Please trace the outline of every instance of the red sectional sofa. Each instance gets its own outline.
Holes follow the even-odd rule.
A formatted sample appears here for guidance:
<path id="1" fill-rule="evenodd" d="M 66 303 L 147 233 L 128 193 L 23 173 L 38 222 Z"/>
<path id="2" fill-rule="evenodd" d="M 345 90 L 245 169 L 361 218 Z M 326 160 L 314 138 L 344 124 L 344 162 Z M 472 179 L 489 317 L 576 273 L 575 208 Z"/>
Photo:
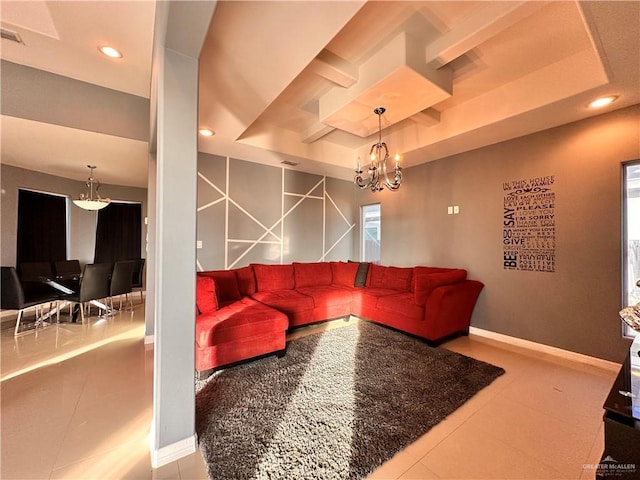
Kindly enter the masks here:
<path id="1" fill-rule="evenodd" d="M 235 270 L 199 272 L 197 276 L 196 357 L 196 369 L 202 378 L 218 367 L 275 352 L 283 354 L 286 346 L 285 337 L 287 329 L 322 321 L 352 315 L 381 324 L 436 342 L 455 334 L 464 334 L 468 332 L 471 314 L 484 284 L 474 280 L 468 280 L 466 270 L 426 267 L 404 268 L 344 262 L 295 263 L 284 265 L 255 264 Z M 368 266 L 365 282 L 362 275 Z"/>

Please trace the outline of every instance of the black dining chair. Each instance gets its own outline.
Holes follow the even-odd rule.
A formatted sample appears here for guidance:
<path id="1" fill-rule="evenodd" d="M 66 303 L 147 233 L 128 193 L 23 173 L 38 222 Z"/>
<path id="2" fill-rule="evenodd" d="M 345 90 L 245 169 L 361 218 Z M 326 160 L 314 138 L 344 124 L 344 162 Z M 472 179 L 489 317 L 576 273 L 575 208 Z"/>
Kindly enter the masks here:
<path id="1" fill-rule="evenodd" d="M 24 312 L 31 308 L 35 308 L 36 318 L 36 326 L 42 323 L 42 307 L 47 304 L 50 305 L 58 300 L 59 294 L 46 285 L 39 293 L 35 294 L 26 295 L 15 268 L 11 267 L 2 266 L 0 279 L 1 283 L 0 308 L 10 310 L 17 310 L 18 312 L 14 335 L 18 335 L 20 325 Z M 59 312 L 57 309 L 57 320 L 59 323 Z"/>
<path id="2" fill-rule="evenodd" d="M 145 260 L 144 258 L 140 258 L 135 260 L 136 264 L 134 268 L 132 279 L 132 290 L 140 290 L 141 302 L 143 301 L 143 291 L 144 285 L 143 287 L 144 274 L 143 276 L 144 270 Z"/>
<path id="3" fill-rule="evenodd" d="M 63 261 L 57 261 L 53 263 L 54 271 L 55 281 L 75 291 L 77 291 L 79 287 L 79 283 L 82 272 L 79 260 L 65 260 Z"/>
<path id="4" fill-rule="evenodd" d="M 24 291 L 27 298 L 35 298 L 51 292 L 51 288 L 44 283 L 44 280 L 51 280 L 54 276 L 51 262 L 23 262 L 18 265 L 17 270 L 18 276 Z"/>
<path id="5" fill-rule="evenodd" d="M 84 266 L 83 272 L 80 283 L 79 290 L 75 293 L 67 295 L 62 299 L 75 304 L 79 304 L 82 324 L 85 320 L 85 303 L 110 297 L 110 279 L 113 268 L 113 263 L 99 263 L 97 264 L 88 264 Z M 105 309 L 109 308 L 104 305 Z"/>
<path id="6" fill-rule="evenodd" d="M 120 298 L 119 310 L 122 309 L 122 295 L 129 299 L 130 307 L 133 311 L 132 295 L 128 295 L 132 293 L 132 286 L 133 274 L 137 261 L 135 260 L 129 260 L 125 261 L 118 261 L 115 263 L 111 277 L 110 286 L 110 306 L 113 311 L 113 296 L 119 296 Z"/>
<path id="7" fill-rule="evenodd" d="M 21 281 L 38 281 L 40 277 L 53 278 L 53 271 L 51 262 L 23 262 L 18 265 L 18 274 Z"/>

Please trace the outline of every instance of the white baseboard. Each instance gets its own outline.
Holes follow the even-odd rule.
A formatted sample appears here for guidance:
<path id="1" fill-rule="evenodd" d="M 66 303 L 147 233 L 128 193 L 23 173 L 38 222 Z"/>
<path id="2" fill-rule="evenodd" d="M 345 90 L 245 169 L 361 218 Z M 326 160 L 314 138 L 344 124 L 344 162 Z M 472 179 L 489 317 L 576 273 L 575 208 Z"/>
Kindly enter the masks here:
<path id="1" fill-rule="evenodd" d="M 593 366 L 599 368 L 615 372 L 619 371 L 621 364 L 594 357 L 531 341 L 490 331 L 471 326 L 468 333 L 487 338 L 512 345 L 570 360 Z"/>
<path id="2" fill-rule="evenodd" d="M 192 436 L 169 445 L 157 449 L 151 446 L 151 464 L 153 468 L 159 468 L 190 454 L 194 453 L 197 449 L 197 437 L 195 434 Z"/>
<path id="3" fill-rule="evenodd" d="M 144 343 L 145 345 L 152 344 L 154 343 L 155 335 L 145 335 L 144 339 Z"/>

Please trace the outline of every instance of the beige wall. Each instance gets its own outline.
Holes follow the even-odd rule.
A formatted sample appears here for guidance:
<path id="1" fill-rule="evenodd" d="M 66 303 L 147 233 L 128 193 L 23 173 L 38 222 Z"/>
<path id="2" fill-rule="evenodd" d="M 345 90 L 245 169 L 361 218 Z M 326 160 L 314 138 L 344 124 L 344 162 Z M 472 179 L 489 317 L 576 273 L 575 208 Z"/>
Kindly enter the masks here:
<path id="1" fill-rule="evenodd" d="M 629 342 L 621 338 L 621 322 L 618 316 L 621 300 L 621 163 L 640 157 L 640 105 L 615 112 L 407 169 L 404 184 L 398 192 L 363 193 L 357 201 L 360 205 L 380 201 L 382 212 L 382 263 L 397 265 L 418 264 L 467 268 L 470 276 L 486 284 L 474 313 L 472 324 L 477 327 L 585 354 L 616 361 L 624 357 Z M 512 271 L 503 269 L 503 182 L 547 175 L 555 176 L 553 190 L 556 195 L 556 264 L 554 273 Z M 448 205 L 460 205 L 460 215 L 447 215 Z"/>

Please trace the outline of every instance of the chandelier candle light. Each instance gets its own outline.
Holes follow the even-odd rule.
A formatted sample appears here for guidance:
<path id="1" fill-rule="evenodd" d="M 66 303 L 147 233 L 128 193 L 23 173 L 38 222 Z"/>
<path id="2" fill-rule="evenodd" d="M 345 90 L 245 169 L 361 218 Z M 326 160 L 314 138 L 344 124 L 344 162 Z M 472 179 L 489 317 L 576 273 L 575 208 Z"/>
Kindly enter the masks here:
<path id="1" fill-rule="evenodd" d="M 96 166 L 88 165 L 87 166 L 90 170 L 90 175 L 86 183 L 87 190 L 85 194 L 80 194 L 79 198 L 72 201 L 75 205 L 83 209 L 92 211 L 99 210 L 109 205 L 111 200 L 108 198 L 102 199 L 98 193 L 98 190 L 100 186 L 100 182 L 93 177 L 93 170 L 97 168 Z"/>
<path id="2" fill-rule="evenodd" d="M 384 186 L 393 192 L 399 188 L 402 181 L 402 169 L 399 165 L 399 155 L 395 154 L 394 178 L 393 182 L 389 179 L 387 171 L 387 160 L 389 160 L 389 154 L 387 146 L 381 139 L 381 117 L 387 109 L 383 107 L 374 108 L 374 113 L 378 115 L 379 127 L 379 135 L 378 142 L 372 145 L 369 154 L 371 161 L 368 171 L 369 177 L 365 180 L 362 175 L 363 172 L 360 167 L 360 161 L 358 160 L 354 182 L 360 189 L 365 189 L 370 188 L 373 192 L 382 191 Z"/>

